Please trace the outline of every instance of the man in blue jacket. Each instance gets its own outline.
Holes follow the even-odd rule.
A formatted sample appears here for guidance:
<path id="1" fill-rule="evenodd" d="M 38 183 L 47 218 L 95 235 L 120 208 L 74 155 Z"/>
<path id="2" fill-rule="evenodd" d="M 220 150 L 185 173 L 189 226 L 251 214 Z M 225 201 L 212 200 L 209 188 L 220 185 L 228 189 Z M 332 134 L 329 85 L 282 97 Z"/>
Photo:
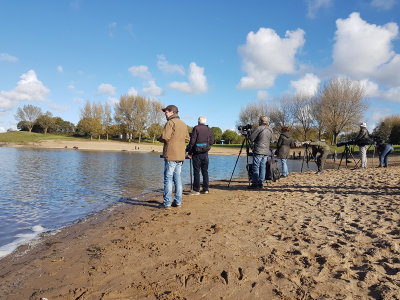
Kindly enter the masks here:
<path id="1" fill-rule="evenodd" d="M 251 189 L 262 188 L 265 180 L 266 169 L 266 165 L 268 157 L 270 153 L 270 143 L 272 143 L 273 134 L 271 129 L 267 125 L 269 119 L 265 116 L 261 116 L 259 119 L 259 126 L 252 133 L 249 138 L 252 143 L 253 141 L 253 153 L 252 176 L 252 184 L 248 187 Z"/>

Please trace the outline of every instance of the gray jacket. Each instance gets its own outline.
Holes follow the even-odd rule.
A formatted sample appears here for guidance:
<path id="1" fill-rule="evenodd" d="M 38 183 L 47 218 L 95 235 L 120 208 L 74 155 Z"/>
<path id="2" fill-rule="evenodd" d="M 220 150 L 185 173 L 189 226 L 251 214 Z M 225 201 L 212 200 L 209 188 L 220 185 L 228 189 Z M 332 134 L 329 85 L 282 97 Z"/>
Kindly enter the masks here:
<path id="1" fill-rule="evenodd" d="M 254 143 L 253 149 L 253 153 L 255 154 L 270 155 L 270 143 L 272 143 L 272 139 L 273 135 L 272 131 L 267 125 L 263 124 L 256 128 L 253 133 L 249 136 L 250 141 Z"/>
<path id="2" fill-rule="evenodd" d="M 289 133 L 285 132 L 283 133 L 281 133 L 277 143 L 277 156 L 280 158 L 287 159 L 289 156 L 291 147 L 294 147 L 294 143 Z"/>

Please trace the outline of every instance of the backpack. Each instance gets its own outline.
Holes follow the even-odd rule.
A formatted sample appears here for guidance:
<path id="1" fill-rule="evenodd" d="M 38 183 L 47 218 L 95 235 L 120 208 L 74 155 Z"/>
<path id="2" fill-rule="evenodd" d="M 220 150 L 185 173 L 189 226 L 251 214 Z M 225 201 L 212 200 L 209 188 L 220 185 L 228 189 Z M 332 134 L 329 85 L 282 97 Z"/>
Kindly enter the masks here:
<path id="1" fill-rule="evenodd" d="M 271 180 L 274 182 L 280 179 L 281 175 L 281 173 L 279 167 L 278 160 L 277 160 L 270 156 L 267 162 L 266 167 L 266 180 Z"/>

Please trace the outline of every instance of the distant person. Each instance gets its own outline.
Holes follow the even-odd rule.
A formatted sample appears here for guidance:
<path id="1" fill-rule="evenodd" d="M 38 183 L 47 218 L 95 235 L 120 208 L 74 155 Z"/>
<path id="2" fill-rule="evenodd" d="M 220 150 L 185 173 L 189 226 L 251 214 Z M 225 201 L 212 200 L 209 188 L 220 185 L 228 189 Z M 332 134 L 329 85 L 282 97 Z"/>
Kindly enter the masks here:
<path id="1" fill-rule="evenodd" d="M 191 136 L 189 144 L 187 147 L 187 151 L 189 155 L 189 158 L 192 158 L 193 164 L 194 174 L 193 191 L 189 194 L 194 195 L 200 195 L 200 170 L 202 175 L 203 180 L 202 185 L 202 189 L 201 193 L 205 194 L 209 193 L 209 182 L 208 167 L 209 163 L 208 152 L 210 150 L 210 146 L 214 144 L 214 138 L 211 129 L 206 125 L 206 121 L 207 121 L 205 116 L 200 116 L 198 119 L 198 125 L 194 127 Z"/>
<path id="2" fill-rule="evenodd" d="M 160 207 L 168 209 L 172 206 L 180 207 L 182 200 L 182 190 L 181 171 L 182 165 L 185 159 L 185 152 L 186 144 L 190 139 L 187 128 L 187 125 L 182 121 L 180 119 L 178 115 L 178 108 L 174 105 L 169 105 L 161 110 L 165 113 L 167 121 L 164 127 L 162 135 L 162 140 L 164 141 L 163 154 L 165 163 L 164 166 L 164 184 L 163 203 Z M 172 198 L 173 182 L 175 186 L 175 193 L 174 200 L 172 203 Z"/>
<path id="3" fill-rule="evenodd" d="M 388 156 L 395 151 L 392 145 L 391 144 L 383 143 L 383 141 L 379 141 L 376 146 L 379 157 L 379 166 L 377 167 L 388 167 Z"/>
<path id="4" fill-rule="evenodd" d="M 367 168 L 367 150 L 370 143 L 370 138 L 369 133 L 366 127 L 366 123 L 365 122 L 360 124 L 360 130 L 358 135 L 355 139 L 355 145 L 356 143 L 359 147 L 360 152 L 361 168 Z"/>
<path id="5" fill-rule="evenodd" d="M 286 126 L 282 126 L 281 133 L 278 140 L 276 153 L 278 158 L 280 159 L 282 168 L 282 176 L 284 177 L 288 177 L 289 173 L 287 165 L 287 159 L 289 158 L 290 152 L 290 148 L 295 146 L 293 140 L 290 135 L 290 127 Z"/>
<path id="6" fill-rule="evenodd" d="M 251 189 L 262 188 L 265 180 L 266 169 L 266 165 L 268 157 L 270 153 L 270 143 L 272 143 L 272 139 L 273 135 L 272 130 L 268 126 L 268 118 L 265 116 L 261 116 L 259 119 L 259 126 L 251 134 L 249 138 L 252 143 L 253 141 L 253 152 L 252 175 L 252 184 L 248 187 Z"/>
<path id="7" fill-rule="evenodd" d="M 310 145 L 312 148 L 312 153 L 313 157 L 316 159 L 317 169 L 318 167 L 316 174 L 322 174 L 325 166 L 326 159 L 329 153 L 330 153 L 330 149 L 329 145 L 326 144 L 325 140 L 320 140 L 322 141 L 315 141 L 307 142 L 306 144 Z"/>

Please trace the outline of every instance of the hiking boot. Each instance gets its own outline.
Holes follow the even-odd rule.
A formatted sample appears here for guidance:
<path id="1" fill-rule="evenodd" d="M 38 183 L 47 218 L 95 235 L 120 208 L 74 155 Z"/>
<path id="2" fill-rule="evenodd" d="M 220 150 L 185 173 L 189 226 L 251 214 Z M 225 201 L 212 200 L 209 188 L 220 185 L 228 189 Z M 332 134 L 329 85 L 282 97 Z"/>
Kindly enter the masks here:
<path id="1" fill-rule="evenodd" d="M 204 194 L 208 194 L 209 192 L 209 190 L 202 190 L 201 193 Z"/>
<path id="2" fill-rule="evenodd" d="M 171 209 L 171 206 L 165 206 L 163 202 L 162 205 L 161 203 L 158 207 L 161 209 L 163 209 L 167 210 Z"/>
<path id="3" fill-rule="evenodd" d="M 196 195 L 200 195 L 200 192 L 196 191 L 195 192 L 194 190 L 190 192 L 189 195 L 193 195 L 191 196 Z"/>
<path id="4" fill-rule="evenodd" d="M 258 186 L 256 185 L 251 185 L 246 188 L 248 189 L 258 189 Z"/>

